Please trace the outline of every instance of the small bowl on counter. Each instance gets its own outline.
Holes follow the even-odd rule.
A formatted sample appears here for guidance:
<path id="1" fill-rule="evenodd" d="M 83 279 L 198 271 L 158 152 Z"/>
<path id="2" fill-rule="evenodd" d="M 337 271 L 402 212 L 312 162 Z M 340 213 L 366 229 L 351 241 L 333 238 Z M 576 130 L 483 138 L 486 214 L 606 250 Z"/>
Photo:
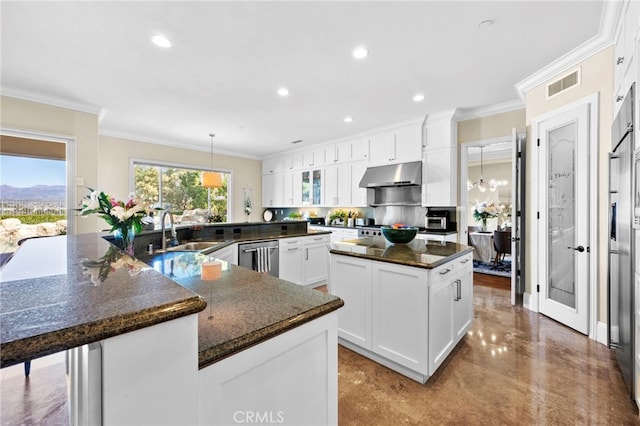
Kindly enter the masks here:
<path id="1" fill-rule="evenodd" d="M 381 229 L 383 235 L 388 242 L 395 244 L 405 244 L 411 242 L 415 237 L 418 231 L 418 227 L 399 226 L 401 227 L 390 227 L 383 226 Z"/>

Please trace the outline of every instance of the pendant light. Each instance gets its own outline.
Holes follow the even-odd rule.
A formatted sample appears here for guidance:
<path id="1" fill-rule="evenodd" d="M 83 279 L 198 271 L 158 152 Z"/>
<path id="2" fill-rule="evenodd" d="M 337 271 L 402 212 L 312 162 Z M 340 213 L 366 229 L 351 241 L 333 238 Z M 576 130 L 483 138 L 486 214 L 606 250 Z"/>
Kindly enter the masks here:
<path id="1" fill-rule="evenodd" d="M 486 192 L 490 187 L 488 183 L 484 181 L 483 176 L 483 148 L 481 145 L 480 150 L 481 162 L 480 167 L 481 165 L 481 172 L 479 181 L 470 186 L 469 189 L 476 188 L 481 192 Z"/>
<path id="2" fill-rule="evenodd" d="M 211 171 L 203 172 L 201 178 L 202 182 L 202 186 L 206 188 L 218 188 L 222 187 L 222 178 L 221 174 L 213 171 L 213 139 L 216 135 L 211 133 L 209 135 L 211 139 Z"/>

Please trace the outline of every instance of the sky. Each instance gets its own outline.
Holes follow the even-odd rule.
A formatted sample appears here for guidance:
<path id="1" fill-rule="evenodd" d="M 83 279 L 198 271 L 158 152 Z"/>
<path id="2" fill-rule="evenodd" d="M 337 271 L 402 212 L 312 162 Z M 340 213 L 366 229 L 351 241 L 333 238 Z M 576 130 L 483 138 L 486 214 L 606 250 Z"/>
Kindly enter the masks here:
<path id="1" fill-rule="evenodd" d="M 66 162 L 61 160 L 53 160 L 22 157 L 4 155 L 0 155 L 0 184 L 23 188 L 38 185 L 66 185 Z"/>

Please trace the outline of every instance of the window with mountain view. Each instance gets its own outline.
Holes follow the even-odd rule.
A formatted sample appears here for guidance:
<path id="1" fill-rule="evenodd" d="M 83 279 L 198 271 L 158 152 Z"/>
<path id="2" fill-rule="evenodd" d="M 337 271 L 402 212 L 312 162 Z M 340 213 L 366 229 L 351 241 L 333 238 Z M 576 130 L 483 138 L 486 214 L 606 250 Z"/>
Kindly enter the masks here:
<path id="1" fill-rule="evenodd" d="M 221 173 L 223 177 L 223 184 L 221 188 L 208 189 L 203 187 L 201 183 L 201 173 L 206 170 L 194 169 L 139 162 L 134 162 L 135 184 L 135 193 L 142 198 L 151 202 L 155 205 L 171 212 L 177 223 L 228 222 L 227 191 L 229 181 L 229 173 Z M 156 218 L 156 225 L 159 225 L 160 218 Z"/>

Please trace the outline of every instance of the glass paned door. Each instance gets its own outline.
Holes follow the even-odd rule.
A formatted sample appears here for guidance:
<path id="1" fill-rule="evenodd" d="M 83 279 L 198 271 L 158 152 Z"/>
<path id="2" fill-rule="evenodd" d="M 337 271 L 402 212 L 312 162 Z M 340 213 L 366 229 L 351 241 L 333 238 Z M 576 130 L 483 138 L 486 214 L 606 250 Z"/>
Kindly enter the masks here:
<path id="1" fill-rule="evenodd" d="M 549 154 L 547 159 L 548 163 L 548 241 L 549 245 L 548 254 L 548 266 L 549 274 L 547 284 L 547 294 L 549 298 L 574 309 L 576 304 L 575 279 L 575 257 L 573 249 L 567 249 L 573 247 L 576 239 L 575 230 L 575 198 L 576 190 L 575 171 L 576 123 L 573 122 L 550 131 L 548 134 Z"/>
<path id="2" fill-rule="evenodd" d="M 302 172 L 302 204 L 305 205 L 309 205 L 310 203 L 311 186 L 310 177 L 310 173 L 309 171 L 306 171 Z"/>
<path id="3" fill-rule="evenodd" d="M 539 307 L 540 312 L 585 334 L 589 333 L 589 231 L 591 218 L 589 200 L 589 153 L 590 149 L 589 104 L 581 104 L 563 112 L 551 113 L 548 118 L 537 123 L 539 138 L 537 185 L 539 189 L 540 218 L 538 226 L 539 249 L 538 253 Z"/>

